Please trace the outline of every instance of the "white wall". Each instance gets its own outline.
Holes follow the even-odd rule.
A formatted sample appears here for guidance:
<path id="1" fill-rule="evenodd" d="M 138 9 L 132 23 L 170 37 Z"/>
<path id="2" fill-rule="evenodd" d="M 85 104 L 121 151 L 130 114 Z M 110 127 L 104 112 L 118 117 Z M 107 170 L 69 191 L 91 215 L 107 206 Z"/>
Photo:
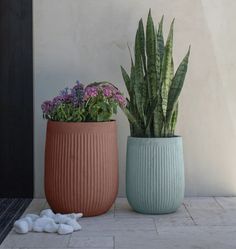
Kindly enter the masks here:
<path id="1" fill-rule="evenodd" d="M 129 67 L 129 57 L 127 47 L 127 41 L 132 47 L 139 17 L 146 17 L 149 8 L 152 8 L 153 17 L 156 22 L 165 14 L 165 34 L 172 18 L 176 17 L 174 57 L 177 65 L 191 43 L 192 47 L 189 70 L 181 98 L 180 112 L 178 126 L 178 133 L 184 137 L 184 143 L 186 178 L 186 195 L 192 196 L 225 195 L 236 195 L 236 75 L 235 71 L 236 49 L 236 31 L 234 25 L 236 21 L 235 11 L 236 7 L 236 0 L 92 0 L 34 0 L 34 44 L 35 134 L 35 196 L 40 197 L 44 195 L 43 186 L 43 165 L 45 134 L 45 122 L 42 118 L 40 106 L 43 101 L 51 98 L 62 88 L 73 85 L 74 81 L 78 79 L 84 83 L 102 80 L 107 80 L 115 83 L 121 90 L 125 91 L 119 67 L 120 64 Z M 125 196 L 125 162 L 126 140 L 129 133 L 128 123 L 124 115 L 120 112 L 117 116 L 119 145 L 120 187 L 119 194 Z"/>

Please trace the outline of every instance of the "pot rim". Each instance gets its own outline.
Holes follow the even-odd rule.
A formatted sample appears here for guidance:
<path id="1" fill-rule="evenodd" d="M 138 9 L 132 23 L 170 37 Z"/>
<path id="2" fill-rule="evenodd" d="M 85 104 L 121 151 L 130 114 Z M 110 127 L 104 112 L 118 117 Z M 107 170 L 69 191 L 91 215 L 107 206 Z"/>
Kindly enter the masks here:
<path id="1" fill-rule="evenodd" d="M 66 122 L 54 121 L 48 120 L 47 125 L 47 131 L 51 131 L 65 133 L 71 133 L 75 132 L 80 133 L 86 133 L 90 132 L 95 133 L 104 133 L 104 134 L 112 132 L 113 133 L 115 132 L 117 124 L 115 120 L 106 122 Z"/>
<path id="2" fill-rule="evenodd" d="M 61 121 L 47 120 L 48 123 L 58 124 L 71 125 L 77 125 L 75 124 L 83 125 L 87 125 L 85 124 L 90 125 L 101 124 L 105 124 L 116 123 L 116 120 L 103 121 L 99 121 L 95 122 L 94 121 L 90 122 L 69 122 Z"/>
<path id="3" fill-rule="evenodd" d="M 171 137 L 138 137 L 128 136 L 129 139 L 135 139 L 140 140 L 138 139 L 143 140 L 161 140 L 172 139 L 176 139 L 181 138 L 183 137 L 179 135 L 175 135 Z"/>
<path id="4" fill-rule="evenodd" d="M 165 144 L 180 143 L 178 142 L 182 143 L 182 138 L 181 136 L 167 137 L 136 137 L 128 136 L 128 140 L 127 138 L 129 144 L 160 144 L 160 145 Z"/>

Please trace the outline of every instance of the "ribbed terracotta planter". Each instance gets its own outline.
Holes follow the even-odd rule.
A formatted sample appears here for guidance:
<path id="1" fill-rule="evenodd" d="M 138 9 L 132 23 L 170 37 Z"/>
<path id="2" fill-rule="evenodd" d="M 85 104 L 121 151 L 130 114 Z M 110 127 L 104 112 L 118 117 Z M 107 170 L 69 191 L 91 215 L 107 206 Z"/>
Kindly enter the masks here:
<path id="1" fill-rule="evenodd" d="M 153 214 L 159 214 L 175 212 L 180 206 L 183 200 L 184 194 L 184 163 L 183 156 L 182 139 L 181 137 L 159 138 L 145 138 L 129 137 L 127 145 L 126 185 L 126 191 L 128 200 L 133 209 L 140 213 Z"/>
<path id="2" fill-rule="evenodd" d="M 118 187 L 118 161 L 117 144 L 116 121 L 104 122 L 90 122 L 72 123 L 48 121 L 47 128 L 45 156 L 45 192 L 47 200 L 54 212 L 66 213 L 81 212 L 86 216 L 93 216 L 102 214 L 109 210 L 113 203 L 117 195 Z"/>

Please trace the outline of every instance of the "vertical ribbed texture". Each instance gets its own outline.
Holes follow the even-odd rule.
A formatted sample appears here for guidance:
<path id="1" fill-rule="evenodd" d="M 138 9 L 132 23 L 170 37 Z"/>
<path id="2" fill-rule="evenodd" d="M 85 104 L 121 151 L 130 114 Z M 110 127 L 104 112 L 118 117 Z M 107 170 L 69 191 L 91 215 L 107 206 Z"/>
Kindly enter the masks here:
<path id="1" fill-rule="evenodd" d="M 48 121 L 45 156 L 45 192 L 48 203 L 55 212 L 66 213 L 81 212 L 86 216 L 92 216 L 101 214 L 110 209 L 116 197 L 118 189 L 118 161 L 117 148 L 116 125 L 115 121 L 98 123 L 72 123 L 56 122 Z"/>
<path id="2" fill-rule="evenodd" d="M 160 214 L 161 213 L 168 213 L 176 211 L 181 204 L 184 196 L 184 164 L 183 160 L 182 137 L 165 138 L 139 138 L 129 137 L 127 147 L 127 157 L 126 180 L 126 191 L 128 200 L 133 209 L 139 212 L 144 213 Z"/>

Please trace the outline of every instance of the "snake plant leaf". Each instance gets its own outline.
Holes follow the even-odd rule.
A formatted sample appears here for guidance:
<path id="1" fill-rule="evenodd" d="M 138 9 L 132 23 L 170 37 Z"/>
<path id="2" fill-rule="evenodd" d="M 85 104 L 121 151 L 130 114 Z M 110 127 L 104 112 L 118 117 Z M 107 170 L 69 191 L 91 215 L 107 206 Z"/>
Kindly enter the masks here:
<path id="1" fill-rule="evenodd" d="M 127 108 L 123 108 L 123 111 L 127 117 L 130 123 L 138 130 L 142 130 L 138 122 L 135 117 Z"/>
<path id="2" fill-rule="evenodd" d="M 140 33 L 138 28 L 136 35 L 135 46 L 135 68 L 134 66 L 135 76 L 134 87 L 135 97 L 137 108 L 141 118 L 142 118 L 144 123 L 145 123 L 145 118 L 144 111 L 146 102 L 147 94 L 146 87 L 144 79 L 143 65 L 142 60 L 141 50 L 140 37 Z"/>
<path id="3" fill-rule="evenodd" d="M 153 113 L 156 108 L 157 108 L 158 102 L 158 96 L 156 96 L 151 103 L 150 107 L 149 108 L 149 112 L 147 113 L 146 128 L 149 126 L 151 121 L 153 117 Z"/>
<path id="4" fill-rule="evenodd" d="M 156 108 L 153 113 L 153 133 L 154 137 L 159 137 L 161 136 L 161 132 L 164 120 L 162 108 L 161 88 L 161 68 L 164 52 L 165 47 L 164 46 L 163 27 L 163 21 L 164 17 L 163 15 L 159 24 L 158 29 L 156 36 L 156 63 L 157 83 L 157 88 L 158 104 Z"/>
<path id="5" fill-rule="evenodd" d="M 141 116 L 138 110 L 138 108 L 137 104 L 134 90 L 135 80 L 135 66 L 133 66 L 135 65 L 131 66 L 131 71 L 130 76 L 131 84 L 132 88 L 133 96 L 130 100 L 130 107 L 129 109 L 130 111 L 136 119 L 136 120 L 140 125 L 140 127 L 142 127 L 144 122 L 144 117 Z M 139 129 L 136 127 L 134 127 L 134 131 L 139 131 L 139 133 L 140 133 Z"/>
<path id="6" fill-rule="evenodd" d="M 146 27 L 146 43 L 147 63 L 147 72 L 148 78 L 147 76 L 149 87 L 149 97 L 151 100 L 155 98 L 157 95 L 157 80 L 156 61 L 156 36 L 155 29 L 153 21 L 151 14 L 151 10 L 149 10 Z"/>
<path id="7" fill-rule="evenodd" d="M 135 65 L 134 64 L 132 55 L 130 47 L 128 43 L 127 42 L 127 46 L 128 48 L 131 61 L 131 66 Z"/>
<path id="8" fill-rule="evenodd" d="M 171 79 L 173 79 L 174 75 L 174 65 L 173 56 L 171 60 L 171 65 L 170 69 L 171 71 L 170 70 Z"/>
<path id="9" fill-rule="evenodd" d="M 172 61 L 173 39 L 173 33 L 174 19 L 171 24 L 170 29 L 167 40 L 164 53 L 161 72 L 161 77 L 162 87 L 161 92 L 162 102 L 162 106 L 164 117 L 166 117 L 167 107 L 168 99 L 168 95 L 171 83 L 172 78 L 171 77 L 172 71 L 171 67 Z"/>
<path id="10" fill-rule="evenodd" d="M 184 57 L 177 70 L 172 81 L 172 83 L 169 92 L 168 100 L 167 115 L 166 122 L 169 123 L 176 104 L 181 91 L 183 86 L 184 81 L 188 66 L 188 61 L 190 53 L 190 46 L 189 49 L 185 57 Z"/>
<path id="11" fill-rule="evenodd" d="M 169 136 L 174 136 L 174 133 L 177 121 L 178 113 L 178 102 L 177 102 L 174 109 L 171 119 L 170 123 L 170 127 Z"/>
<path id="12" fill-rule="evenodd" d="M 161 135 L 162 129 L 164 122 L 164 117 L 162 108 L 161 93 L 159 92 L 157 97 L 158 99 L 158 103 L 156 108 L 153 113 L 153 133 L 154 137 L 160 137 Z"/>
<path id="13" fill-rule="evenodd" d="M 156 38 L 157 36 L 156 41 L 157 41 L 156 44 L 156 63 L 157 77 L 159 86 L 158 87 L 160 90 L 161 86 L 160 78 L 161 76 L 161 68 L 164 52 L 165 47 L 164 46 L 163 28 L 163 23 L 164 17 L 163 15 L 159 24 L 157 33 Z"/>
<path id="14" fill-rule="evenodd" d="M 142 19 L 142 17 L 139 22 L 138 31 L 139 29 L 139 41 L 141 53 L 143 64 L 145 75 L 147 71 L 146 66 L 146 61 L 145 46 L 145 40 L 144 27 Z"/>
<path id="15" fill-rule="evenodd" d="M 125 82 L 126 87 L 129 94 L 130 98 L 132 98 L 132 94 L 131 81 L 129 76 L 125 69 L 121 66 L 121 70 L 124 82 Z"/>
<path id="16" fill-rule="evenodd" d="M 129 121 L 134 125 L 136 125 L 134 124 L 138 125 L 137 122 L 136 118 L 132 115 L 128 108 L 124 107 L 126 108 L 123 108 L 123 110 Z"/>

